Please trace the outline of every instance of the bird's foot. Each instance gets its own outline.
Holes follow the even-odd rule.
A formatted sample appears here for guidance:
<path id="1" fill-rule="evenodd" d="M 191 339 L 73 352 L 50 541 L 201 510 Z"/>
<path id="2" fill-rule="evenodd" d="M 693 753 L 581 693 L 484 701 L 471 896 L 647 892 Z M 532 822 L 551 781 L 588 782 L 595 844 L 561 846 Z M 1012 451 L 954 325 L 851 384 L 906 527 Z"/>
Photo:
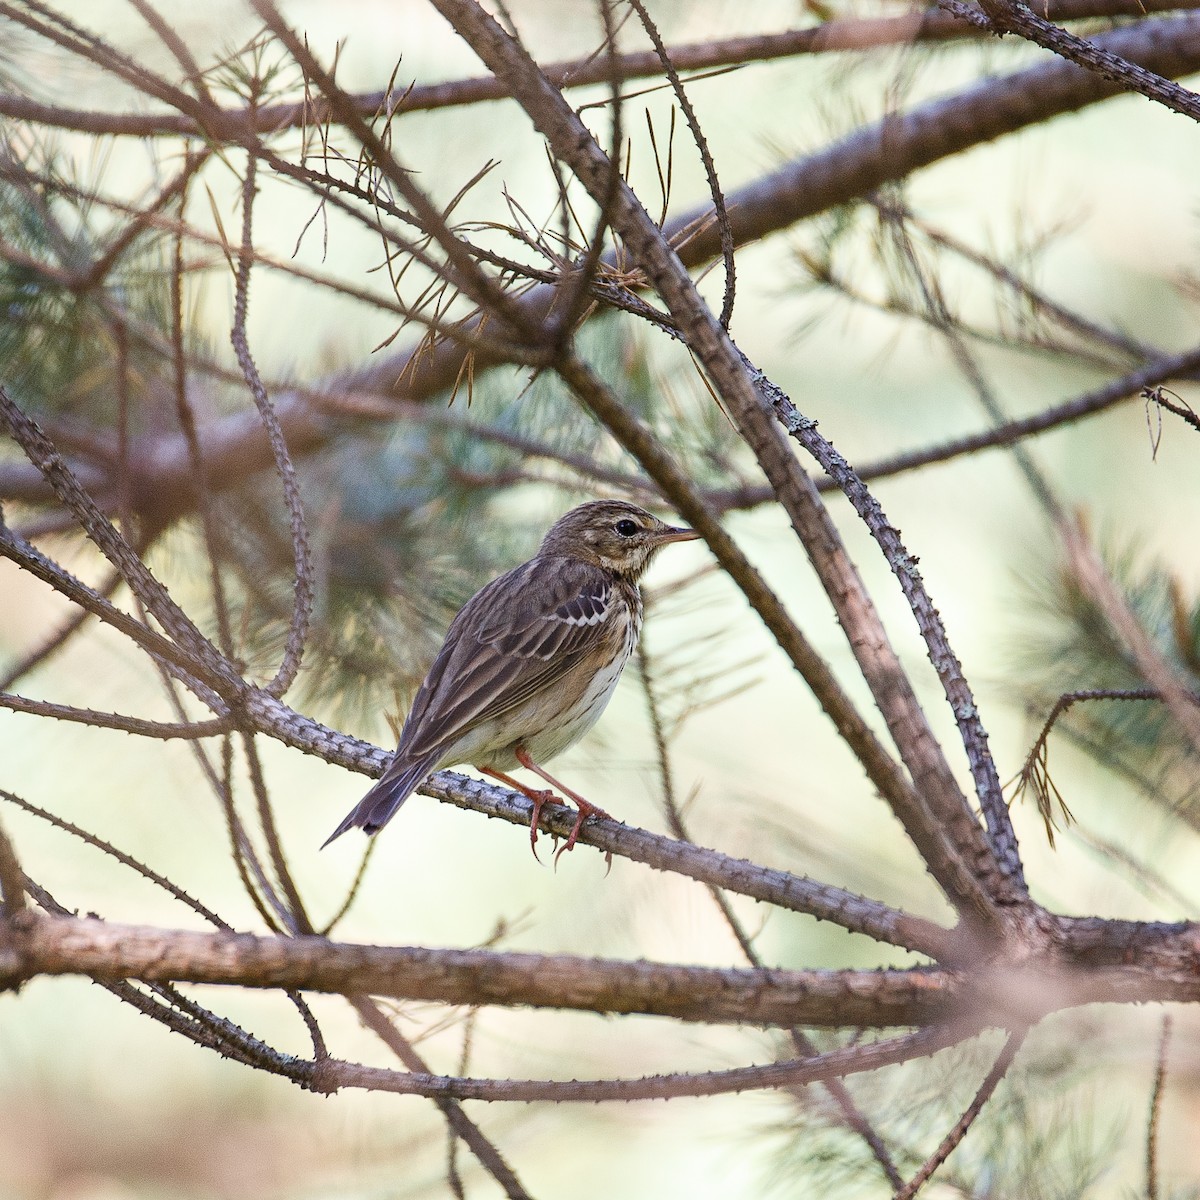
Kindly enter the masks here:
<path id="1" fill-rule="evenodd" d="M 501 771 L 490 767 L 479 765 L 477 769 L 500 781 L 513 790 L 519 792 L 532 802 L 533 807 L 530 823 L 530 845 L 536 861 L 541 862 L 536 846 L 542 809 L 548 803 L 563 803 L 561 796 L 549 789 L 537 789 L 531 788 Z"/>
<path id="2" fill-rule="evenodd" d="M 560 792 L 578 807 L 578 814 L 565 844 L 555 853 L 553 861 L 556 867 L 560 856 L 574 847 L 584 822 L 592 816 L 612 819 L 609 813 L 588 801 L 550 775 L 531 758 L 524 747 L 516 747 L 516 757 L 522 766 L 532 771 L 559 791 L 531 788 L 496 768 L 479 765 L 478 769 L 526 796 L 533 804 L 530 825 L 530 843 L 535 859 L 541 861 L 536 848 L 539 825 L 543 807 L 548 803 L 565 804 Z M 611 869 L 612 856 L 610 851 L 605 851 L 606 866 Z"/>
<path id="3" fill-rule="evenodd" d="M 575 846 L 578 836 L 586 820 L 591 817 L 598 817 L 612 819 L 610 813 L 572 793 L 572 797 L 578 809 L 578 814 L 565 844 L 555 853 L 553 861 L 556 867 L 560 857 Z M 611 869 L 611 851 L 605 853 L 607 866 Z"/>

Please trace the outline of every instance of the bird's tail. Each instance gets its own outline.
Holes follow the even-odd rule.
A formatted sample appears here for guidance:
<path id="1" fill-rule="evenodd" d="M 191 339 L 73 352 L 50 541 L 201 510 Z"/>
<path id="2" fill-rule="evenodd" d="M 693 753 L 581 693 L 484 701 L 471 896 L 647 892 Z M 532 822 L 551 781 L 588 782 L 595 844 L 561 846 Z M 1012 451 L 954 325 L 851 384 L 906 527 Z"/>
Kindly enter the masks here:
<path id="1" fill-rule="evenodd" d="M 435 765 L 439 756 L 435 753 L 408 764 L 393 762 L 375 785 L 343 820 L 323 844 L 322 849 L 352 828 L 360 827 L 369 835 L 376 833 L 388 822 L 407 798 L 428 775 Z"/>

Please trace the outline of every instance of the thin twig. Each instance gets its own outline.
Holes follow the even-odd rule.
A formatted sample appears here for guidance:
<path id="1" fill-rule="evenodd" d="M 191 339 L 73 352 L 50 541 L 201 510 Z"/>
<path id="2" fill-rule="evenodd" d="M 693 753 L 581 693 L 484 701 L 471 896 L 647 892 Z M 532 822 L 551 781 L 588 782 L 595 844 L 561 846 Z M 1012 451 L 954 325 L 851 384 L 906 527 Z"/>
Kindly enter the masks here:
<path id="1" fill-rule="evenodd" d="M 66 644 L 85 624 L 92 614 L 86 609 L 80 609 L 66 618 L 59 627 L 41 643 L 34 647 L 12 665 L 0 679 L 0 692 L 9 692 L 16 683 L 47 660 Z M 96 595 L 109 599 L 122 581 L 121 572 L 113 570 L 95 587 Z"/>
<path id="2" fill-rule="evenodd" d="M 529 1195 L 523 1185 L 498 1150 L 469 1117 L 455 1098 L 439 1097 L 437 1102 L 455 1138 L 462 1140 L 492 1177 L 499 1183 L 510 1200 L 529 1200 Z M 346 997 L 365 1023 L 397 1056 L 411 1073 L 429 1075 L 428 1066 L 413 1046 L 387 1018 L 374 1000 L 364 994 Z"/>
<path id="3" fill-rule="evenodd" d="M 213 769 L 206 756 L 197 754 L 206 778 L 220 805 L 231 854 L 243 889 L 260 915 L 268 929 L 279 934 L 289 928 L 289 914 L 284 900 L 280 897 L 237 810 L 234 792 L 233 753 L 233 738 L 231 733 L 223 739 L 220 776 Z"/>
<path id="4" fill-rule="evenodd" d="M 181 226 L 172 233 L 171 303 L 171 335 L 172 371 L 176 417 L 186 444 L 194 491 L 208 560 L 209 586 L 216 618 L 218 641 L 223 654 L 232 661 L 235 655 L 234 642 L 227 598 L 221 574 L 218 545 L 207 478 L 206 466 L 193 410 L 188 398 L 188 367 L 184 344 L 183 285 L 183 231 Z M 185 192 L 180 202 L 181 211 L 186 196 Z"/>
<path id="5" fill-rule="evenodd" d="M 785 31 L 668 47 L 669 56 L 678 71 L 702 71 L 776 61 L 797 55 L 869 51 L 878 47 L 925 44 L 976 38 L 988 33 L 950 14 L 922 8 L 893 18 L 839 18 Z M 337 119 L 319 97 L 264 106 L 212 108 L 203 122 L 182 113 L 81 111 L 43 103 L 26 96 L 0 93 L 0 116 L 91 134 L 143 138 L 184 136 L 241 143 L 250 132 L 271 133 L 331 123 Z M 393 90 L 348 94 L 356 110 L 367 119 L 382 111 L 410 113 L 503 100 L 508 96 L 501 83 L 490 75 L 422 85 L 404 85 Z M 1054 21 L 1089 20 L 1184 10 L 1196 7 L 1195 0 L 1055 0 L 1038 6 Z M 578 88 L 608 82 L 613 70 L 590 55 L 586 58 L 543 64 L 547 77 L 563 88 Z M 623 81 L 660 75 L 661 60 L 655 51 L 615 55 L 615 70 Z"/>
<path id="6" fill-rule="evenodd" d="M 911 1200 L 961 1142 L 991 1096 L 999 1082 L 1007 1072 L 1027 1035 L 1028 1029 L 1021 1028 L 1011 1031 L 998 1056 L 965 1111 L 934 1152 L 907 1184 L 897 1190 L 894 1200 Z"/>
<path id="7" fill-rule="evenodd" d="M 200 663 L 226 681 L 240 685 L 240 679 L 211 643 L 179 607 L 142 561 L 137 551 L 103 514 L 40 427 L 13 402 L 5 389 L 0 385 L 0 420 L 51 485 L 66 508 L 75 516 L 89 537 L 117 569 L 136 596 L 161 623 L 193 662 Z"/>
<path id="8" fill-rule="evenodd" d="M 217 928 L 231 931 L 234 927 L 174 882 L 109 842 L 73 823 L 1 787 L 0 795 L 5 801 L 63 831 L 134 871 L 140 876 L 163 890 Z"/>
<path id="9" fill-rule="evenodd" d="M 1007 424 L 1007 417 L 976 356 L 968 346 L 958 323 L 950 311 L 939 283 L 919 259 L 903 214 L 893 209 L 879 208 L 880 213 L 892 232 L 919 290 L 927 319 L 947 343 L 953 360 L 985 412 L 996 426 Z M 1037 464 L 1030 449 L 1017 442 L 1011 448 L 1012 457 L 1034 496 L 1051 520 L 1058 518 L 1063 511 L 1046 474 Z"/>
<path id="10" fill-rule="evenodd" d="M 1162 700 L 1161 693 L 1154 689 L 1085 689 L 1063 694 L 1055 702 L 1024 761 L 1017 778 L 1015 796 L 1019 797 L 1028 790 L 1032 792 L 1040 814 L 1045 822 L 1049 844 L 1054 845 L 1055 814 L 1056 808 L 1069 824 L 1072 820 L 1072 815 L 1050 778 L 1048 767 L 1048 739 L 1056 721 L 1077 703 L 1100 700 L 1123 701 L 1141 701 Z"/>
<path id="11" fill-rule="evenodd" d="M 284 695 L 295 680 L 301 665 L 314 602 L 311 555 L 307 527 L 296 473 L 279 420 L 249 349 L 246 332 L 249 281 L 252 262 L 252 218 L 256 184 L 257 159 L 252 153 L 248 158 L 242 193 L 243 222 L 235 281 L 234 320 L 230 336 L 240 366 L 270 441 L 288 512 L 295 571 L 293 609 L 281 663 L 266 690 L 276 697 Z"/>
<path id="12" fill-rule="evenodd" d="M 1169 1013 L 1163 1015 L 1157 1054 L 1155 1072 L 1147 1123 L 1145 1162 L 1146 1190 L 1147 1200 L 1159 1200 L 1158 1161 L 1158 1139 L 1163 1097 L 1166 1079 L 1168 1053 L 1172 1028 L 1172 1020 Z"/>
<path id="13" fill-rule="evenodd" d="M 727 331 L 732 317 L 736 291 L 736 272 L 734 254 L 734 238 L 724 197 L 710 149 L 694 109 L 687 95 L 675 65 L 658 29 L 641 0 L 629 0 L 652 43 L 687 122 L 704 167 L 715 216 L 720 235 L 721 253 L 725 275 L 725 284 L 719 322 Z"/>
<path id="14" fill-rule="evenodd" d="M 945 249 L 982 270 L 1013 293 L 1038 313 L 1044 314 L 1064 328 L 1087 340 L 1094 341 L 1115 351 L 1125 358 L 1148 361 L 1162 356 L 1162 351 L 1150 344 L 1135 338 L 1123 330 L 1102 325 L 1057 301 L 1011 267 L 996 258 L 977 250 L 962 240 L 920 219 L 898 197 L 878 195 L 868 199 L 880 213 L 890 218 L 894 217 L 918 228 L 931 244 Z"/>
<path id="15" fill-rule="evenodd" d="M 186 77 L 196 92 L 197 99 L 210 106 L 215 106 L 215 102 L 206 85 L 202 71 L 183 38 L 178 33 L 146 0 L 128 0 L 138 12 L 172 54 L 183 69 Z M 252 115 L 254 110 L 253 104 L 250 109 Z"/>
<path id="16" fill-rule="evenodd" d="M 165 637 L 139 621 L 66 571 L 55 562 L 11 531 L 0 526 L 0 555 L 12 561 L 29 573 L 127 637 L 155 662 L 167 670 L 213 711 L 221 712 L 225 706 L 216 689 L 227 682 Z"/>
<path id="17" fill-rule="evenodd" d="M 97 980 L 104 989 L 148 1016 L 199 1045 L 239 1063 L 285 1077 L 303 1088 L 318 1090 L 316 1064 L 277 1051 L 227 1019 L 209 1011 L 182 996 L 170 984 L 155 984 L 150 987 L 161 999 L 156 1000 L 131 982 Z M 69 916 L 69 911 L 39 885 L 30 883 L 29 891 L 41 908 L 58 916 Z"/>
<path id="18" fill-rule="evenodd" d="M 290 869 L 270 801 L 264 773 L 252 730 L 242 729 L 240 733 L 242 749 L 259 819 L 259 824 L 266 842 L 274 875 L 286 904 L 287 925 L 289 932 L 309 935 L 315 932 Z"/>
<path id="19" fill-rule="evenodd" d="M 976 24 L 981 16 L 998 34 L 1015 33 L 1096 74 L 1106 80 L 1116 83 L 1124 90 L 1136 92 L 1180 114 L 1200 121 L 1200 97 L 1190 90 L 1072 33 L 1037 15 L 1028 6 L 1005 0 L 980 0 L 979 9 L 960 0 L 938 0 L 939 7 Z"/>
<path id="20" fill-rule="evenodd" d="M 669 829 L 676 838 L 691 841 L 676 797 L 667 739 L 651 668 L 646 635 L 644 631 L 637 646 L 637 663 L 654 741 L 664 808 Z M 855 1102 L 846 1085 L 841 1079 L 829 1079 L 823 1085 L 842 1114 L 847 1126 L 863 1139 L 894 1189 L 902 1188 L 903 1181 L 886 1145 Z M 764 963 L 724 893 L 719 888 L 710 885 L 708 891 L 751 967 L 763 967 Z M 792 1025 L 787 1032 L 799 1056 L 810 1057 L 818 1053 L 815 1043 L 798 1026 Z"/>
<path id="21" fill-rule="evenodd" d="M 808 1058 L 717 1071 L 651 1076 L 638 1079 L 526 1080 L 461 1079 L 394 1072 L 333 1061 L 327 1065 L 329 1085 L 493 1102 L 591 1103 L 712 1096 L 764 1089 L 790 1088 L 924 1057 L 974 1036 L 974 1029 L 946 1025 L 871 1043 L 861 1043 Z"/>
<path id="22" fill-rule="evenodd" d="M 753 381 L 788 433 L 805 448 L 841 489 L 883 553 L 911 609 L 952 712 L 966 751 L 979 802 L 985 817 L 993 853 L 1005 878 L 988 880 L 995 900 L 1016 903 L 1027 894 L 1019 850 L 986 731 L 971 689 L 950 642 L 945 625 L 924 584 L 917 563 L 879 503 L 847 461 L 817 429 L 817 422 L 801 414 L 782 390 L 746 360 Z M 905 730 L 893 724 L 899 715 L 888 719 L 903 754 L 908 744 L 910 770 L 920 769 L 910 759 L 932 734 L 923 720 L 904 737 Z M 939 749 L 935 760 L 926 763 L 923 774 L 936 776 L 949 769 Z M 912 689 L 897 665 L 881 682 L 904 680 L 905 688 Z M 956 835 L 964 837 L 963 845 L 970 845 L 964 821 L 956 823 Z M 989 876 L 988 863 L 978 862 L 975 869 L 985 877 Z M 914 716 L 920 712 L 914 696 L 908 711 Z M 889 708 L 880 703 L 887 716 Z"/>
<path id="23" fill-rule="evenodd" d="M 0 708 L 100 728 L 116 730 L 143 737 L 164 740 L 196 740 L 221 735 L 230 728 L 230 722 L 224 715 L 212 720 L 171 723 L 148 720 L 109 712 L 87 709 L 0 692 Z"/>

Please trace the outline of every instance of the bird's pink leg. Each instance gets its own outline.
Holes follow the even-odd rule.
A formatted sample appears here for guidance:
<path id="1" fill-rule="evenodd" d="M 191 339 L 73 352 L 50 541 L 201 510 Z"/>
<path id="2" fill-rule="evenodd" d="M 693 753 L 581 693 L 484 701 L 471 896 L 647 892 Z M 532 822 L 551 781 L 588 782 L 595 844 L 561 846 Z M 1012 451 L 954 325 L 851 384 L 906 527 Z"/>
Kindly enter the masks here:
<path id="1" fill-rule="evenodd" d="M 536 844 L 541 813 L 546 802 L 557 801 L 561 799 L 553 791 L 546 789 L 537 789 L 531 788 L 503 772 L 485 766 L 476 766 L 478 770 L 500 781 L 512 789 L 519 792 L 532 801 L 533 807 L 530 828 L 530 842 L 535 858 L 538 858 Z"/>
<path id="2" fill-rule="evenodd" d="M 559 852 L 560 855 L 572 849 L 583 824 L 588 817 L 595 816 L 611 818 L 605 810 L 591 803 L 556 779 L 537 764 L 523 747 L 517 747 L 514 752 L 520 764 L 533 772 L 573 801 L 580 811 L 565 845 Z M 554 793 L 541 793 L 553 797 Z"/>

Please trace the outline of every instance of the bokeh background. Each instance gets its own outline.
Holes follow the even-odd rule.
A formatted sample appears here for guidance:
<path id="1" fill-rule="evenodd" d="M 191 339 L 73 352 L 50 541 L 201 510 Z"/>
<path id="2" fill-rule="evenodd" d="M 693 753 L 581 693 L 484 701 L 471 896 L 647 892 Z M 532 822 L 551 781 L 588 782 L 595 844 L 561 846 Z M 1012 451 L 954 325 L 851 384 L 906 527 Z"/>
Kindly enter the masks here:
<path id="1" fill-rule="evenodd" d="M 313 1096 L 187 1045 L 80 979 L 39 979 L 0 999 L 0 1198 L 83 1200 L 447 1195 L 445 1126 L 427 1101 L 386 1095 Z M 730 584 L 708 575 L 672 597 L 669 585 L 704 568 L 705 550 L 687 545 L 662 556 L 648 584 L 664 594 L 647 627 L 647 650 L 670 671 L 668 708 L 711 699 L 682 723 L 671 745 L 674 776 L 696 841 L 944 918 L 947 911 L 899 828 Z M 1183 280 L 1196 254 L 1195 126 L 1139 98 L 1126 96 L 949 160 L 915 176 L 905 199 L 926 220 L 1024 271 L 1061 302 L 1167 350 L 1187 345 L 1197 312 Z M 553 870 L 532 860 L 522 830 L 414 796 L 383 838 L 341 938 L 395 944 L 472 947 L 499 935 L 505 947 L 736 964 L 737 948 L 704 888 L 581 848 Z M 887 309 L 890 281 L 861 214 L 836 213 L 739 251 L 735 340 L 855 464 L 980 428 L 986 420 L 935 331 Z M 811 1095 L 751 1095 L 610 1107 L 470 1106 L 539 1197 L 883 1195 Z M 1010 456 L 994 451 L 875 484 L 875 492 L 914 553 L 974 689 L 1004 777 L 1017 772 L 1037 728 L 1029 706 L 1054 690 L 1051 648 L 1061 633 L 1055 538 Z M 1039 1030 L 974 1138 L 950 1163 L 982 1196 L 1123 1196 L 1138 1193 L 1159 1013 L 1095 1009 L 1056 1017 Z M 223 820 L 187 748 L 0 712 L 3 786 L 113 841 L 248 928 L 255 921 L 228 859 Z M 404 540 L 417 512 L 431 603 L 399 596 L 391 653 L 420 662 L 451 606 L 491 574 L 531 553 L 547 524 L 584 493 L 544 481 L 486 496 L 487 527 L 435 460 L 471 451 L 402 421 L 375 460 L 328 461 L 308 478 L 316 528 L 334 508 L 332 544 L 345 550 L 347 503 L 359 537 Z M 994 44 L 806 57 L 750 66 L 688 85 L 727 193 L 792 156 L 816 149 L 869 119 L 1042 56 L 1028 47 Z M 1196 916 L 1197 839 L 1183 822 L 1062 738 L 1052 749 L 1056 778 L 1087 836 L 1063 829 L 1053 850 L 1031 806 L 1013 810 L 1035 898 L 1060 911 L 1159 919 Z M 1193 598 L 1200 587 L 1196 434 L 1169 419 L 1156 450 L 1145 406 L 1136 400 L 1034 442 L 1036 461 L 1137 580 L 1157 570 Z M 633 1075 L 764 1061 L 779 1049 L 764 1031 L 675 1028 L 661 1021 L 485 1011 L 472 1018 L 470 1073 L 518 1077 Z M 395 149 L 438 194 L 450 195 L 489 158 L 499 163 L 464 203 L 478 220 L 508 221 L 505 187 L 540 220 L 554 203 L 542 148 L 514 106 L 498 103 L 404 119 Z M 340 82 L 367 91 L 397 77 L 427 82 L 478 73 L 468 49 L 418 0 L 281 3 L 326 62 L 338 47 Z M 255 276 L 248 334 L 258 362 L 271 379 L 313 381 L 363 364 L 394 331 L 395 319 L 262 269 Z M 317 915 L 336 910 L 359 862 L 357 845 L 316 848 L 365 787 L 363 779 L 269 745 L 264 757 L 295 872 Z M 97 853 L 7 805 L 0 819 L 64 904 L 116 920 L 190 926 L 195 918 Z M 626 822 L 663 829 L 659 782 L 642 690 L 628 678 L 598 731 L 554 768 Z M 733 440 L 684 355 L 666 339 L 612 322 L 588 335 L 592 354 L 651 404 L 665 397 L 701 445 Z M 94 630 L 21 683 L 25 694 L 168 718 L 155 678 L 118 640 Z M 890 1137 L 927 1152 L 974 1087 L 971 1051 L 853 1085 Z M 306 231 L 312 198 L 266 179 L 255 228 L 260 249 L 352 280 L 378 287 L 379 244 L 343 221 Z M 849 654 L 782 515 L 766 508 L 729 514 L 729 526 L 860 698 Z M 735 903 L 766 960 L 783 965 L 889 965 L 867 940 L 749 903 Z M 1177 1012 L 1161 1138 L 1164 1181 L 1179 1196 L 1200 1184 L 1191 1130 L 1200 1118 L 1194 1017 Z M 1067 398 L 1110 374 L 1097 367 L 986 344 L 978 350 L 1004 407 L 1014 417 Z M 387 746 L 410 684 L 389 678 L 387 657 L 359 690 L 315 657 L 309 709 Z M 830 504 L 940 732 L 953 747 L 954 731 L 899 590 L 845 504 Z M 497 370 L 451 410 L 483 422 L 535 425 L 568 446 L 573 436 L 570 401 L 550 386 Z M 668 45 L 813 21 L 794 3 L 653 5 Z M 128 95 L 105 78 L 15 37 L 7 68 L 39 94 L 78 108 L 117 108 Z M 0 655 L 14 662 L 69 612 L 47 589 L 0 562 Z M 511 9 L 528 43 L 542 59 L 586 55 L 601 41 L 592 5 L 522 0 Z M 257 28 L 243 4 L 215 0 L 203 6 L 161 6 L 200 60 L 234 49 Z M 133 197 L 149 182 L 148 154 L 137 141 L 94 148 L 63 134 L 58 149 L 80 174 Z M 232 283 L 214 251 L 214 269 L 188 284 L 190 332 L 227 362 Z M 163 49 L 125 4 L 78 0 L 58 6 L 143 60 L 165 67 Z M 440 1070 L 457 1070 L 465 1016 L 405 1004 L 400 1025 Z M 227 995 L 221 1010 L 285 1047 L 305 1048 L 305 1030 L 282 997 Z M 182 529 L 156 547 L 153 565 L 190 610 L 206 605 L 194 534 Z M 661 136 L 673 102 L 660 88 L 628 101 L 634 183 L 656 199 L 646 113 Z M 964 320 L 995 321 L 997 289 L 982 273 L 946 260 L 941 282 Z M 235 228 L 239 182 L 218 169 L 187 214 L 198 226 Z M 670 202 L 673 213 L 703 204 L 706 193 L 696 154 L 678 134 Z M 345 1004 L 319 996 L 313 1003 L 348 1059 L 377 1053 Z M 1170 898 L 1094 850 L 1096 839 L 1114 842 L 1176 889 Z M 808 266 L 826 256 L 866 303 L 814 282 Z M 96 558 L 64 536 L 49 544 L 84 577 L 98 577 Z M 497 1193 L 468 1160 L 460 1162 L 469 1195 Z M 887 12 L 864 2 L 837 15 Z M 693 697 L 687 680 L 717 675 Z M 354 610 L 352 574 L 340 611 Z"/>

